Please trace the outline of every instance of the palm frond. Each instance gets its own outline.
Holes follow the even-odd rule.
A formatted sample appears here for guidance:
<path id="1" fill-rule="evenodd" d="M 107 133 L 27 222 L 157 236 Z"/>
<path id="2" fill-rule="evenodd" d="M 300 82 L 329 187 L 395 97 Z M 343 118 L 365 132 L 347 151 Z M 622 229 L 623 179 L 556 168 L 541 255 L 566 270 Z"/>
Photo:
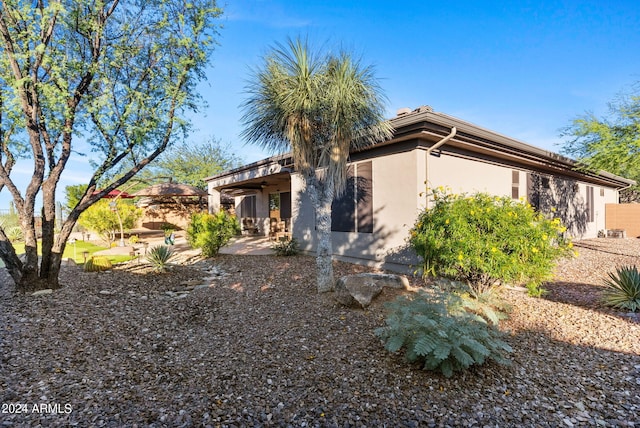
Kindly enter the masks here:
<path id="1" fill-rule="evenodd" d="M 306 39 L 290 39 L 284 44 L 277 44 L 265 59 L 264 66 L 256 72 L 247 88 L 249 97 L 243 105 L 242 122 L 244 126 L 242 137 L 271 151 L 291 151 L 295 167 L 307 178 L 322 169 L 321 180 L 339 195 L 344 190 L 347 179 L 347 164 L 350 152 L 391 137 L 393 130 L 389 122 L 384 120 L 385 99 L 374 75 L 373 67 L 365 67 L 344 52 L 336 56 L 322 56 L 313 53 Z"/>

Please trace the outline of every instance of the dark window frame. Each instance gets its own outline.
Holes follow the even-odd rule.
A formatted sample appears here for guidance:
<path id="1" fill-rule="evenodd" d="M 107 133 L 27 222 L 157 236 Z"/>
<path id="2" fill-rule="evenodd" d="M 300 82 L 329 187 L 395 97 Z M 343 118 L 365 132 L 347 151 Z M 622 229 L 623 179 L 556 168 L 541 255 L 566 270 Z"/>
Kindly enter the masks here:
<path id="1" fill-rule="evenodd" d="M 347 172 L 347 179 L 346 190 L 339 198 L 335 198 L 332 204 L 332 231 L 339 232 L 373 233 L 374 229 L 373 208 L 373 170 L 372 161 L 359 162 L 361 163 L 349 164 Z"/>
<path id="2" fill-rule="evenodd" d="M 586 186 L 586 200 L 587 222 L 591 223 L 595 221 L 595 215 L 594 186 Z"/>
<path id="3" fill-rule="evenodd" d="M 240 211 L 241 217 L 252 218 L 256 218 L 257 208 L 256 210 L 257 204 L 257 199 L 256 195 L 245 195 L 242 199 L 240 203 Z"/>

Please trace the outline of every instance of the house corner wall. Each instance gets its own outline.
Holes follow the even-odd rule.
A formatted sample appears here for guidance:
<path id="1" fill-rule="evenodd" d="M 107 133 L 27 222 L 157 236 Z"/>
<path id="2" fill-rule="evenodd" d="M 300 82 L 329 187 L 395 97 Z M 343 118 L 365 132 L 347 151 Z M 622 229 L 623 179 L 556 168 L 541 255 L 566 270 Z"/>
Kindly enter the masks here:
<path id="1" fill-rule="evenodd" d="M 298 242 L 302 251 L 309 252 L 315 251 L 316 247 L 315 218 L 315 210 L 309 196 L 306 192 L 306 188 L 304 180 L 299 173 L 291 173 L 291 185 L 292 235 Z"/>

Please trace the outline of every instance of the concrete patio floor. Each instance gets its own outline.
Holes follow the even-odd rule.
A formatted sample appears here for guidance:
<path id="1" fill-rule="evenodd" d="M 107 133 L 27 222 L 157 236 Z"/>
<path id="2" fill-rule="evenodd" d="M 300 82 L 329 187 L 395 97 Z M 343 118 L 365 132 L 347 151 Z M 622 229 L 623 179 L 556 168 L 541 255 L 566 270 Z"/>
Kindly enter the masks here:
<path id="1" fill-rule="evenodd" d="M 220 249 L 221 254 L 252 255 L 266 255 L 275 254 L 272 249 L 273 241 L 266 237 L 244 236 L 233 237 L 230 243 Z"/>

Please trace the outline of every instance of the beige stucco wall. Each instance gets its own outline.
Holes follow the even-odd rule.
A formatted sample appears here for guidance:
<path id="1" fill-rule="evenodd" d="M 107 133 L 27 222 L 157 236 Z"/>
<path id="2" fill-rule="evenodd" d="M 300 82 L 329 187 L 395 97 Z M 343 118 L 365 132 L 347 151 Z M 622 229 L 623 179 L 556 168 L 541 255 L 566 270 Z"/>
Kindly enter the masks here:
<path id="1" fill-rule="evenodd" d="M 430 170 L 429 177 L 430 187 L 447 186 L 453 193 L 464 193 L 485 192 L 496 195 L 512 196 L 513 179 L 512 172 L 519 171 L 519 197 L 530 197 L 527 186 L 527 171 L 514 168 L 451 155 L 444 150 L 440 157 L 430 156 L 429 163 Z M 566 216 L 570 234 L 578 239 L 596 237 L 599 230 L 603 230 L 605 226 L 605 203 L 617 203 L 618 193 L 615 189 L 595 185 L 583 182 L 577 182 L 573 179 L 547 175 L 551 180 L 550 197 L 554 210 L 564 203 L 568 205 L 562 214 Z M 594 216 L 593 221 L 577 221 L 586 213 L 587 186 L 594 187 Z M 569 201 L 566 189 L 571 188 L 577 183 L 577 188 Z M 551 212 L 550 207 L 540 207 L 545 212 L 551 216 L 557 215 L 558 211 Z M 553 186 L 562 182 L 563 186 Z M 581 223 L 583 227 L 578 227 L 576 223 Z M 564 191 L 557 190 L 564 187 Z"/>
<path id="2" fill-rule="evenodd" d="M 349 260 L 358 260 L 391 268 L 416 262 L 416 257 L 406 247 L 406 240 L 418 214 L 428 204 L 426 188 L 445 187 L 456 193 L 486 192 L 491 194 L 511 197 L 514 184 L 514 171 L 518 172 L 518 197 L 529 198 L 527 176 L 530 172 L 525 169 L 486 160 L 465 157 L 464 153 L 451 151 L 444 146 L 438 156 L 429 156 L 424 148 L 365 159 L 372 162 L 372 198 L 374 222 L 374 233 L 332 232 L 334 254 Z M 605 229 L 605 203 L 617 203 L 617 191 L 612 188 L 605 188 L 581 182 L 577 184 L 574 179 L 556 177 L 552 180 L 557 184 L 557 188 L 544 195 L 546 205 L 566 202 L 566 192 L 571 194 L 571 203 L 565 207 L 563 213 L 574 218 L 574 225 L 582 221 L 584 225 L 578 233 L 572 230 L 574 236 L 581 238 L 596 237 L 599 230 Z M 312 252 L 316 249 L 315 208 L 304 190 L 304 182 L 298 173 L 291 173 L 291 200 L 293 236 L 298 240 L 303 250 Z M 265 220 L 261 232 L 266 232 L 268 225 L 268 194 L 282 189 L 267 187 L 256 193 L 256 216 Z M 255 171 L 219 180 L 214 184 L 230 184 L 235 179 L 269 177 L 273 170 L 262 167 Z M 594 220 L 584 223 L 587 186 L 594 187 Z M 209 183 L 210 194 L 214 193 L 213 183 Z M 237 198 L 238 205 L 241 198 Z"/>
<path id="3" fill-rule="evenodd" d="M 465 193 L 484 192 L 497 195 L 511 195 L 512 183 L 512 174 L 513 168 L 506 167 L 453 156 L 444 151 L 440 157 L 430 156 L 429 161 L 429 181 L 430 187 L 435 188 L 442 186 L 448 188 L 454 193 Z M 526 182 L 522 176 L 520 182 Z"/>
<path id="4" fill-rule="evenodd" d="M 502 196 L 512 197 L 513 171 L 518 171 L 518 196 L 528 198 L 527 171 L 511 167 L 450 154 L 443 150 L 439 157 L 430 156 L 428 160 L 426 150 L 418 149 L 411 151 L 372 158 L 373 189 L 374 233 L 364 233 L 332 232 L 334 254 L 348 260 L 358 260 L 393 268 L 403 264 L 415 263 L 415 257 L 406 247 L 406 238 L 418 214 L 427 204 L 425 195 L 427 176 L 430 188 L 442 186 L 455 193 L 485 192 Z M 293 234 L 307 251 L 315 251 L 315 245 L 314 209 L 309 199 L 304 193 L 302 180 L 295 173 L 292 177 L 292 205 L 294 220 Z M 599 230 L 604 229 L 604 203 L 616 203 L 618 192 L 614 189 L 594 186 L 594 221 L 586 223 L 580 232 L 572 230 L 572 234 L 578 238 L 596 237 Z M 577 183 L 576 189 L 574 180 L 561 178 L 557 181 L 576 190 L 571 205 L 564 212 L 578 218 L 586 207 L 587 183 Z M 565 197 L 557 191 L 551 199 L 559 201 Z M 426 173 L 427 163 L 430 171 Z"/>
<path id="5" fill-rule="evenodd" d="M 583 238 L 591 238 L 596 237 L 599 231 L 606 229 L 606 204 L 614 203 L 618 203 L 618 192 L 614 189 L 594 185 L 585 183 L 579 183 L 579 193 L 586 201 L 587 190 L 587 186 L 590 186 L 594 188 L 594 218 L 592 222 L 587 222 L 587 228 L 584 234 L 576 237 Z"/>

